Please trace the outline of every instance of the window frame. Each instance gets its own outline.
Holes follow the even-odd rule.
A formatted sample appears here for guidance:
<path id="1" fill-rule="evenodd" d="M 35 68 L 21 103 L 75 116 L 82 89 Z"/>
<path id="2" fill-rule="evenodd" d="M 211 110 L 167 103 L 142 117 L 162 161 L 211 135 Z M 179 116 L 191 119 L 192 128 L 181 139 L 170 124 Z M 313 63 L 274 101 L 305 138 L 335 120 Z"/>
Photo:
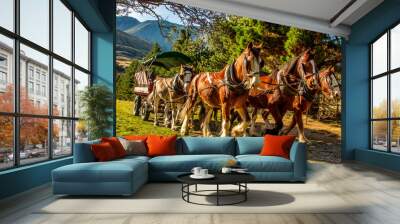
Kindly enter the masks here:
<path id="1" fill-rule="evenodd" d="M 0 34 L 13 40 L 14 47 L 13 52 L 13 62 L 12 67 L 14 83 L 14 87 L 13 112 L 0 112 L 0 116 L 11 116 L 13 120 L 13 152 L 14 156 L 13 166 L 10 167 L 0 168 L 0 172 L 21 167 L 45 162 L 50 160 L 68 157 L 73 155 L 75 139 L 75 123 L 81 118 L 73 116 L 76 108 L 72 107 L 71 116 L 59 116 L 53 115 L 53 58 L 71 67 L 71 79 L 72 105 L 75 103 L 75 90 L 74 86 L 75 78 L 75 68 L 89 76 L 89 81 L 88 85 L 92 86 L 92 74 L 91 70 L 92 60 L 91 53 L 92 45 L 91 41 L 92 35 L 92 31 L 81 17 L 72 8 L 65 0 L 58 0 L 71 11 L 71 16 L 70 20 L 72 29 L 70 34 L 71 36 L 71 58 L 67 59 L 53 51 L 53 19 L 53 0 L 49 0 L 49 45 L 48 49 L 39 45 L 20 35 L 20 0 L 13 0 L 14 19 L 14 30 L 12 31 L 0 26 Z M 20 45 L 22 44 L 48 56 L 49 60 L 48 67 L 48 82 L 46 88 L 48 99 L 48 113 L 45 115 L 20 113 L 20 63 Z M 21 164 L 20 157 L 20 119 L 25 117 L 32 118 L 43 118 L 47 119 L 48 125 L 48 134 L 47 138 L 48 146 L 48 157 L 40 161 L 31 163 Z M 71 154 L 54 157 L 53 143 L 53 121 L 62 120 L 71 121 Z M 81 23 L 88 32 L 89 36 L 88 51 L 89 62 L 88 69 L 82 67 L 75 63 L 75 27 L 74 22 L 75 18 Z M 33 70 L 33 81 L 35 86 L 36 74 L 36 70 Z M 30 80 L 30 74 L 26 73 L 27 80 Z M 42 83 L 40 78 L 39 83 Z"/>
<path id="2" fill-rule="evenodd" d="M 396 73 L 400 72 L 400 66 L 396 68 L 391 69 L 391 34 L 391 30 L 397 26 L 400 26 L 400 20 L 389 27 L 382 33 L 379 35 L 368 44 L 369 48 L 369 133 L 369 149 L 375 151 L 384 152 L 394 154 L 400 154 L 400 152 L 396 152 L 392 151 L 392 121 L 400 121 L 400 117 L 392 117 L 391 83 L 392 75 L 396 75 Z M 387 113 L 385 118 L 373 118 L 373 81 L 377 79 L 382 77 L 386 77 L 387 95 L 387 103 L 386 107 Z M 387 36 L 387 53 L 387 68 L 385 72 L 374 75 L 373 72 L 373 44 L 386 34 Z M 373 123 L 377 121 L 387 121 L 386 134 L 387 135 L 386 142 L 386 150 L 381 150 L 374 148 Z"/>

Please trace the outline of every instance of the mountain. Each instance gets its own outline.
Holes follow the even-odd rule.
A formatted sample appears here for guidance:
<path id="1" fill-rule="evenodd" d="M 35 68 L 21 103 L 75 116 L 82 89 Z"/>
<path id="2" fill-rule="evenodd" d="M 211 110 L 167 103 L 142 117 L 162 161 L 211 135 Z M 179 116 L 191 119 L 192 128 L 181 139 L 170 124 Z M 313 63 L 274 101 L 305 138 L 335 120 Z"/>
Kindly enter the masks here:
<path id="1" fill-rule="evenodd" d="M 119 30 L 117 30 L 116 52 L 117 56 L 123 56 L 129 58 L 142 58 L 151 50 L 152 44 L 138 37 L 129 34 Z"/>
<path id="2" fill-rule="evenodd" d="M 133 27 L 126 30 L 124 31 L 127 33 L 139 37 L 148 41 L 149 42 L 157 42 L 164 51 L 168 51 L 172 49 L 172 44 L 170 40 L 166 37 L 162 35 L 158 22 L 159 21 L 153 20 L 149 20 L 147 21 L 141 22 L 141 23 Z M 163 23 L 163 31 L 164 35 L 167 35 L 175 32 L 173 31 L 183 26 L 165 21 Z M 176 34 L 172 36 L 176 36 Z"/>
<path id="3" fill-rule="evenodd" d="M 138 21 L 138 20 L 132 17 L 126 16 L 117 16 L 116 19 L 116 26 L 117 30 L 125 31 L 126 30 L 133 27 L 141 22 Z"/>
<path id="4" fill-rule="evenodd" d="M 125 32 L 131 35 L 141 38 L 146 41 L 151 43 L 156 42 L 160 45 L 163 50 L 166 51 L 171 50 L 172 46 L 171 42 L 168 38 L 164 36 L 165 35 L 173 34 L 173 40 L 177 36 L 176 30 L 182 29 L 184 26 L 166 21 L 162 21 L 163 32 L 163 36 L 162 34 L 157 20 L 149 20 L 140 22 L 135 18 L 127 16 L 117 16 L 117 29 Z"/>

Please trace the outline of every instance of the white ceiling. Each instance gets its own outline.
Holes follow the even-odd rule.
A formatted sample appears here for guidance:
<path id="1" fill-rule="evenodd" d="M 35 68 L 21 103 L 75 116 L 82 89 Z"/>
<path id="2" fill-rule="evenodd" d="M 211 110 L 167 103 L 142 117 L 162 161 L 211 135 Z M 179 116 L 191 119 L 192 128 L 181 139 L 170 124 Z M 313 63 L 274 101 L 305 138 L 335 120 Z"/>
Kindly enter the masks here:
<path id="1" fill-rule="evenodd" d="M 351 33 L 350 26 L 382 2 L 384 0 L 170 0 L 170 1 L 192 6 L 222 12 L 228 14 L 244 16 L 269 22 L 283 25 L 292 26 L 304 29 L 346 37 Z"/>

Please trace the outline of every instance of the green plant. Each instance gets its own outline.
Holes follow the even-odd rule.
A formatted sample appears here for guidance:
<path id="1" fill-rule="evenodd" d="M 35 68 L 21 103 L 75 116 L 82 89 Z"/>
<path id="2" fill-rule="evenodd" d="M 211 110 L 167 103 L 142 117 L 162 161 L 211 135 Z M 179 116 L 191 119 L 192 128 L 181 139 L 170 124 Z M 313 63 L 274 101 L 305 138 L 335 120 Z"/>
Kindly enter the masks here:
<path id="1" fill-rule="evenodd" d="M 80 97 L 80 106 L 83 110 L 82 117 L 84 119 L 88 129 L 88 134 L 89 139 L 95 139 L 106 136 L 110 136 L 109 130 L 112 125 L 112 121 L 113 111 L 112 112 L 113 104 L 113 95 L 111 91 L 105 86 L 100 84 L 96 84 L 90 87 L 86 87 L 84 91 L 81 92 Z"/>

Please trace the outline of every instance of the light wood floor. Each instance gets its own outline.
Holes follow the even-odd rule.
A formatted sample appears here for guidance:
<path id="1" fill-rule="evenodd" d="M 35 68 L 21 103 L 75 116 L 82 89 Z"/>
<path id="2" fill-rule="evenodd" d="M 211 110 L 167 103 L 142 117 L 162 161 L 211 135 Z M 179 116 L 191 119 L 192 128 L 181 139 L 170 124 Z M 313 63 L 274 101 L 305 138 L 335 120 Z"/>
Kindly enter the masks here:
<path id="1" fill-rule="evenodd" d="M 117 224 L 193 224 L 218 224 L 222 223 L 235 224 L 255 224 L 266 223 L 270 224 L 281 223 L 302 223 L 306 224 L 321 223 L 359 223 L 400 224 L 400 174 L 390 172 L 356 163 L 334 164 L 311 162 L 308 182 L 316 183 L 335 193 L 348 202 L 362 202 L 366 205 L 361 213 L 353 214 L 150 214 L 38 214 L 33 212 L 39 207 L 54 200 L 49 186 L 43 186 L 31 191 L 0 202 L 0 223 L 7 223 L 48 224 L 52 223 Z"/>

